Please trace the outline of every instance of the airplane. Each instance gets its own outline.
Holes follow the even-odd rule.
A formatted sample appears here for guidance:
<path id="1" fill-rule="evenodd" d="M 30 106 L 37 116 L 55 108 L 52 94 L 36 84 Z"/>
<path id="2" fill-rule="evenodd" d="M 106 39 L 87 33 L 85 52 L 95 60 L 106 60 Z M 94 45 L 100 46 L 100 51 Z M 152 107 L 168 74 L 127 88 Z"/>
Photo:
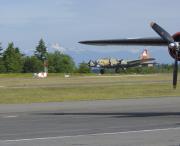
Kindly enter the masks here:
<path id="1" fill-rule="evenodd" d="M 148 61 L 152 61 L 156 59 L 152 58 L 150 58 L 150 56 L 147 50 L 148 49 L 144 49 L 144 50 L 140 56 L 140 59 L 134 60 L 129 60 L 129 61 L 127 60 L 111 58 L 102 58 L 95 61 L 90 60 L 88 63 L 88 65 L 90 68 L 94 68 L 95 67 L 100 68 L 100 73 L 104 75 L 105 69 L 115 69 L 116 74 L 117 73 L 121 70 L 119 69 L 125 70 L 130 67 L 141 66 L 139 65 L 143 66 L 147 65 L 151 63 L 151 64 L 153 63 Z"/>
<path id="2" fill-rule="evenodd" d="M 83 41 L 79 42 L 79 43 L 91 45 L 132 45 L 151 46 L 167 46 L 170 55 L 175 61 L 174 60 L 173 78 L 173 87 L 175 90 L 177 85 L 178 67 L 178 61 L 180 61 L 180 32 L 178 32 L 173 35 L 171 35 L 164 29 L 156 23 L 155 22 L 151 22 L 150 25 L 151 27 L 160 37 L 139 38 L 120 39 L 110 40 L 97 40 Z"/>

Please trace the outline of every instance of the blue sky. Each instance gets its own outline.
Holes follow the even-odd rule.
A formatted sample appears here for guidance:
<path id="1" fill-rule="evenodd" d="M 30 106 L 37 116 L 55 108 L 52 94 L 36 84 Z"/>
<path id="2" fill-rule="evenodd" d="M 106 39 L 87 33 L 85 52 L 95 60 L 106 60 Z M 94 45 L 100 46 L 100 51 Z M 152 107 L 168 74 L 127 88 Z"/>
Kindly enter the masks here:
<path id="1" fill-rule="evenodd" d="M 156 58 L 159 63 L 172 63 L 173 59 L 169 56 L 167 47 L 162 47 L 122 46 L 111 47 L 111 46 L 106 47 L 90 46 L 83 45 L 76 43 L 82 40 L 97 39 L 116 39 L 120 38 L 158 36 L 150 27 L 149 24 L 152 20 L 156 22 L 166 29 L 169 33 L 173 34 L 178 31 L 180 31 L 180 26 L 179 9 L 180 1 L 178 0 L 167 1 L 163 0 L 136 0 L 132 1 L 122 0 L 28 0 L 30 1 L 22 0 L 0 0 L 0 41 L 3 47 L 7 47 L 8 42 L 14 41 L 12 42 L 21 49 L 23 53 L 32 54 L 40 38 L 44 38 L 49 51 L 60 50 L 67 54 L 71 55 L 76 62 L 77 63 L 91 59 L 97 59 L 101 57 L 110 57 L 128 59 L 137 59 L 140 53 L 144 48 L 148 49 L 152 57 Z"/>

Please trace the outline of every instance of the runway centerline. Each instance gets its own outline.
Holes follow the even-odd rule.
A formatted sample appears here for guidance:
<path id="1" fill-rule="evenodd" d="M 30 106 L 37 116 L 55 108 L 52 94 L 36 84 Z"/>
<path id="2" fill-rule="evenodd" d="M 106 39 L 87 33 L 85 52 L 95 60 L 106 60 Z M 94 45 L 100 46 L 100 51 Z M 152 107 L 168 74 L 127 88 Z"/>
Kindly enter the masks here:
<path id="1" fill-rule="evenodd" d="M 50 140 L 55 139 L 53 140 L 57 139 L 72 138 L 80 137 L 89 136 L 98 136 L 109 135 L 124 134 L 139 133 L 155 132 L 159 131 L 163 131 L 176 130 L 180 130 L 180 127 L 175 127 L 177 128 L 172 128 L 156 129 L 141 130 L 135 131 L 125 131 L 121 132 L 105 133 L 99 133 L 91 134 L 81 135 L 65 136 L 48 137 L 36 138 L 24 139 L 8 140 L 0 140 L 0 141 L 5 142 L 14 142 L 27 141 L 42 140 L 48 140 L 48 139 Z"/>

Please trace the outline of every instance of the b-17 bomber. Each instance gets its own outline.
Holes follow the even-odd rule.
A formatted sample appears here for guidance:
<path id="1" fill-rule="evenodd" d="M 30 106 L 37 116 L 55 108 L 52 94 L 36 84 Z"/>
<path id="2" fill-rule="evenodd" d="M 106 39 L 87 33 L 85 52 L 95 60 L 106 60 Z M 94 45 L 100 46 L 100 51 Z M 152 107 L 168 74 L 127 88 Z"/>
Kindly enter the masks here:
<path id="1" fill-rule="evenodd" d="M 115 69 L 116 74 L 117 73 L 120 72 L 120 69 L 125 70 L 128 68 L 132 67 L 141 66 L 146 66 L 151 65 L 156 63 L 152 62 L 153 60 L 154 62 L 155 58 L 150 58 L 150 56 L 147 50 L 148 49 L 145 49 L 140 56 L 140 59 L 134 60 L 114 59 L 116 58 L 103 58 L 96 60 L 95 61 L 91 60 L 88 62 L 88 66 L 92 68 L 95 67 L 99 68 L 100 69 L 100 73 L 104 75 L 105 69 Z"/>

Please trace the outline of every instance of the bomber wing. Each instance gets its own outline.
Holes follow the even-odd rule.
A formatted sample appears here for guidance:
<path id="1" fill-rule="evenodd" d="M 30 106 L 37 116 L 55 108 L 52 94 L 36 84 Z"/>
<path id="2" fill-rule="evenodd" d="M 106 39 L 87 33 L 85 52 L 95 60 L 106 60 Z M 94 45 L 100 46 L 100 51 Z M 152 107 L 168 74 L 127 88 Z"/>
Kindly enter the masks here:
<path id="1" fill-rule="evenodd" d="M 113 45 L 135 45 L 150 46 L 166 46 L 168 45 L 167 41 L 166 41 L 159 37 L 151 37 L 147 38 L 133 38 L 121 39 L 105 40 L 95 40 L 81 41 L 78 43 L 89 45 L 96 45 L 100 46 Z"/>
<path id="2" fill-rule="evenodd" d="M 150 58 L 146 59 L 142 59 L 129 61 L 127 63 L 128 65 L 133 66 L 139 65 L 146 62 L 155 60 L 155 58 Z"/>

